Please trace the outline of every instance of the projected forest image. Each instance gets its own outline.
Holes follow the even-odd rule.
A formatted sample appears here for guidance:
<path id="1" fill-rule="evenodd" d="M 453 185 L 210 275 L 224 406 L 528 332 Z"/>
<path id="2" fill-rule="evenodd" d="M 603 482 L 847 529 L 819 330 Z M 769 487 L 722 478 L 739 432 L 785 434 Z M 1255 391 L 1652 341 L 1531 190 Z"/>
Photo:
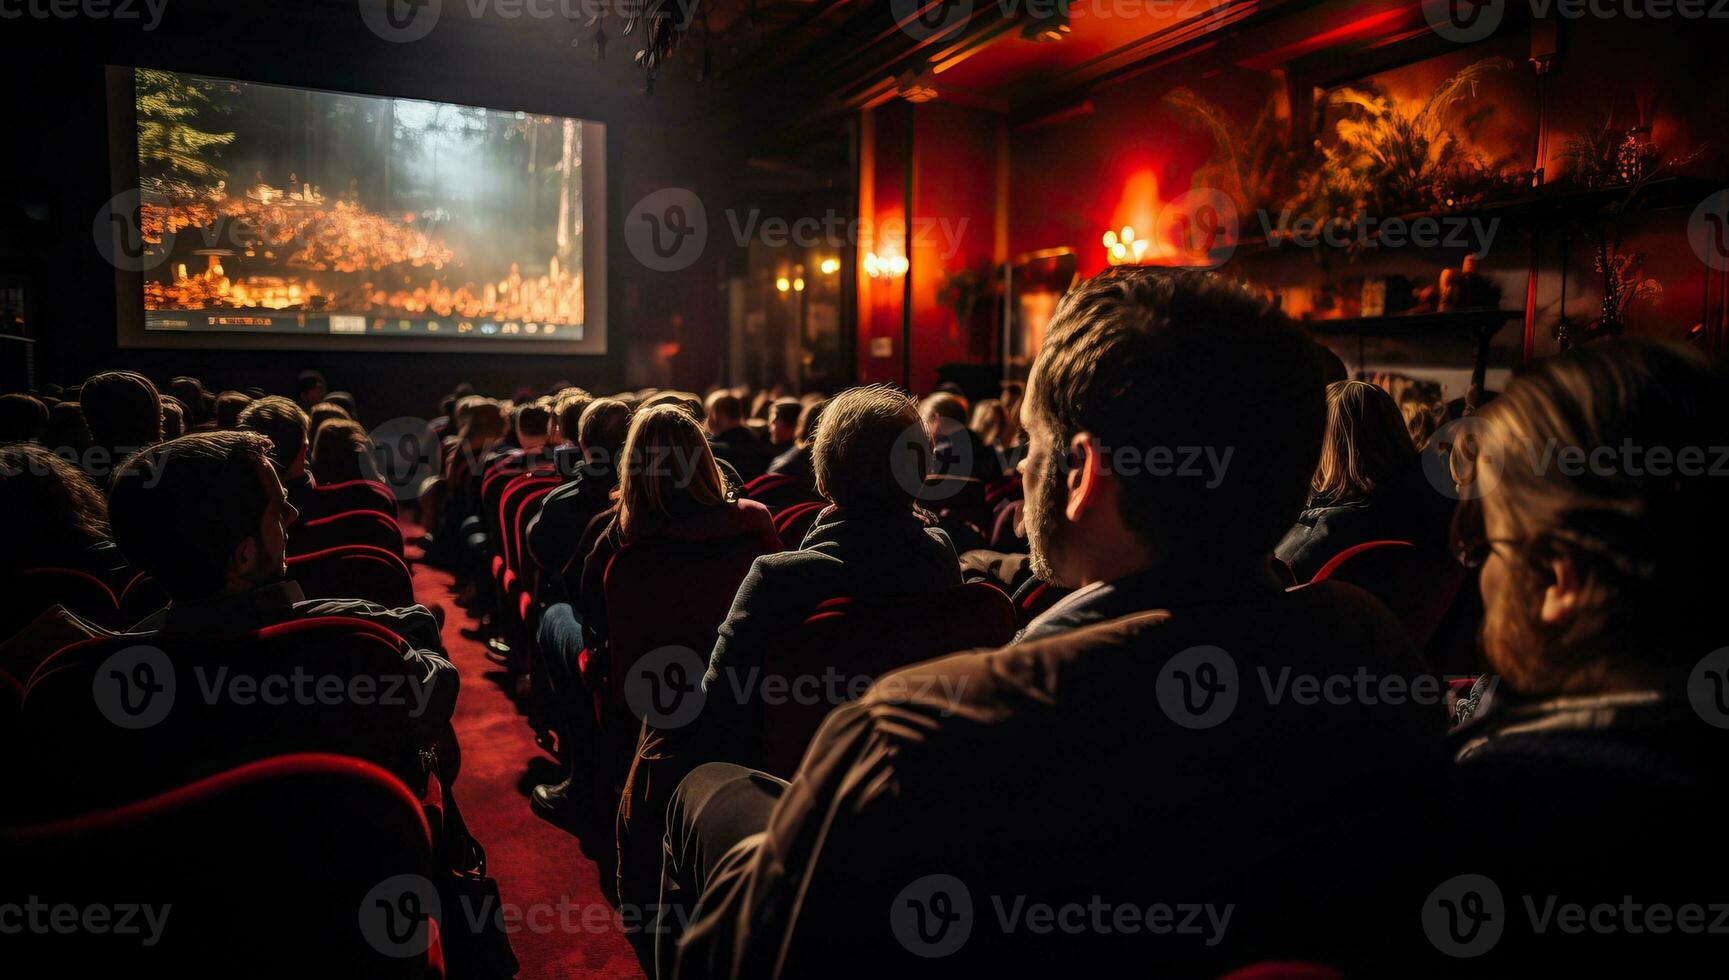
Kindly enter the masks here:
<path id="1" fill-rule="evenodd" d="M 192 319 L 193 325 L 238 324 L 256 329 L 313 329 L 545 335 L 578 326 L 584 319 L 581 171 L 582 123 L 572 119 L 411 100 L 337 94 L 140 69 L 134 72 L 143 240 L 153 259 L 144 278 L 145 311 L 236 313 Z M 168 325 L 163 317 L 149 316 L 153 328 Z"/>

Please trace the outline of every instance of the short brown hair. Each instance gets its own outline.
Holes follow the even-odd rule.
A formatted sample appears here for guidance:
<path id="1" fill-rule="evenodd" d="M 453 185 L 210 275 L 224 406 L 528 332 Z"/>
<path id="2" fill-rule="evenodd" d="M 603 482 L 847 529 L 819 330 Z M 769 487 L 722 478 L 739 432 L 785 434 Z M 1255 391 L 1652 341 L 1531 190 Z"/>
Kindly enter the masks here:
<path id="1" fill-rule="evenodd" d="M 1059 453 L 1081 432 L 1090 433 L 1107 453 L 1132 450 L 1143 463 L 1121 469 L 1120 515 L 1125 524 L 1151 546 L 1165 550 L 1204 550 L 1214 556 L 1266 553 L 1290 526 L 1307 495 L 1325 425 L 1323 388 L 1311 344 L 1284 315 L 1243 286 L 1212 273 L 1123 266 L 1082 282 L 1057 304 L 1026 392 L 1029 418 L 1049 428 Z M 1144 463 L 1150 452 L 1209 452 L 1231 454 L 1222 471 L 1203 479 Z"/>
<path id="2" fill-rule="evenodd" d="M 159 441 L 162 437 L 162 410 L 159 391 L 149 379 L 135 372 L 115 371 L 97 374 L 86 381 L 80 388 L 79 400 L 87 426 L 95 443 L 110 448 L 134 449 Z"/>
<path id="3" fill-rule="evenodd" d="M 308 416 L 293 400 L 283 396 L 270 396 L 252 402 L 243 408 L 237 418 L 237 428 L 260 433 L 267 437 L 272 445 L 270 455 L 281 472 L 287 473 L 308 443 Z"/>
<path id="4" fill-rule="evenodd" d="M 240 391 L 230 390 L 221 393 L 216 398 L 214 415 L 216 427 L 223 430 L 231 430 L 238 426 L 238 418 L 242 410 L 253 401 L 252 397 Z"/>
<path id="5" fill-rule="evenodd" d="M 579 387 L 567 387 L 554 394 L 553 411 L 557 419 L 561 434 L 564 438 L 574 441 L 578 440 L 583 413 L 595 399 L 591 393 Z"/>
<path id="6" fill-rule="evenodd" d="M 855 510 L 871 512 L 910 507 L 928 471 L 929 447 L 925 444 L 919 406 L 908 394 L 881 384 L 850 389 L 829 400 L 822 411 L 810 452 L 817 491 L 835 505 Z"/>
<path id="7" fill-rule="evenodd" d="M 586 449 L 591 461 L 613 465 L 622 451 L 630 426 L 632 413 L 628 405 L 616 398 L 600 398 L 590 402 L 583 411 L 576 429 L 571 434 Z"/>
<path id="8" fill-rule="evenodd" d="M 150 573 L 175 600 L 204 598 L 221 590 L 228 562 L 241 541 L 257 535 L 270 502 L 259 474 L 274 448 L 269 438 L 254 432 L 198 432 L 155 444 L 132 456 L 116 473 L 108 495 L 108 509 L 116 543 L 130 564 Z"/>
<path id="9" fill-rule="evenodd" d="M 517 405 L 513 414 L 513 427 L 518 434 L 532 436 L 545 436 L 548 432 L 552 414 L 545 400 L 537 400 Z"/>

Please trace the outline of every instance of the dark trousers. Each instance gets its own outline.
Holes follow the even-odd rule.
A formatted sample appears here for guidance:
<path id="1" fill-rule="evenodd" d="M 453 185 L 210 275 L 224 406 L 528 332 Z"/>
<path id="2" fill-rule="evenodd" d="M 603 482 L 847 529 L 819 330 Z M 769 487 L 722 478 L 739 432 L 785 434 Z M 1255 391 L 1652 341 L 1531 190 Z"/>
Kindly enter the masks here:
<path id="1" fill-rule="evenodd" d="M 539 624 L 536 649 L 548 684 L 552 711 L 560 739 L 560 749 L 566 761 L 565 776 L 574 778 L 585 788 L 592 775 L 594 744 L 598 734 L 595 728 L 592 697 L 580 675 L 578 658 L 585 645 L 583 626 L 569 603 L 557 603 L 547 608 Z"/>
<path id="2" fill-rule="evenodd" d="M 669 802 L 660 900 L 654 937 L 656 976 L 671 977 L 676 955 L 676 944 L 682 929 L 697 912 L 701 896 L 724 856 L 743 840 L 766 829 L 771 812 L 788 784 L 775 776 L 729 763 L 707 763 L 692 770 L 680 783 Z"/>

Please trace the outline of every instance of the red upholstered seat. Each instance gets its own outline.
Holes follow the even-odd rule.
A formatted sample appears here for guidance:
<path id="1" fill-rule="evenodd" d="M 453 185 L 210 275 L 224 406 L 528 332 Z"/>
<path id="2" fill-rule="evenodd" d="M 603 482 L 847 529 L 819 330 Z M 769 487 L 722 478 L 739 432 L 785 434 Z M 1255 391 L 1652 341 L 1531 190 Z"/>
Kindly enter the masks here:
<path id="1" fill-rule="evenodd" d="M 788 645 L 764 658 L 764 678 L 841 677 L 844 690 L 853 688 L 856 678 L 873 678 L 901 667 L 962 650 L 1002 646 L 1012 639 L 1015 627 L 1013 605 L 1000 588 L 975 582 L 932 595 L 912 598 L 832 599 L 821 604 Z M 832 704 L 828 700 L 789 697 L 763 701 L 764 769 L 789 778 Z"/>
<path id="2" fill-rule="evenodd" d="M 426 911 L 433 866 L 431 836 L 418 802 L 400 781 L 375 765 L 354 758 L 325 754 L 290 754 L 259 760 L 126 804 L 65 819 L 0 829 L 0 902 L 105 909 L 105 929 L 25 929 L 7 937 L 7 959 L 14 964 L 52 964 L 55 974 L 69 976 L 208 976 L 214 963 L 235 976 L 442 977 L 442 953 L 436 927 L 415 915 L 415 905 Z"/>
<path id="3" fill-rule="evenodd" d="M 817 520 L 820 515 L 829 505 L 824 501 L 817 501 L 794 504 L 774 514 L 774 527 L 782 542 L 793 548 L 799 547 L 805 535 Z"/>
<path id="4" fill-rule="evenodd" d="M 375 481 L 360 479 L 315 486 L 312 491 L 320 504 L 318 513 L 333 514 L 357 510 L 372 510 L 393 518 L 397 513 L 397 501 L 391 490 L 383 484 Z"/>
<path id="5" fill-rule="evenodd" d="M 393 608 L 415 604 L 411 572 L 402 558 L 385 549 L 370 545 L 342 545 L 307 554 L 294 556 L 288 560 L 288 578 L 299 584 L 308 599 L 362 599 Z"/>
<path id="6" fill-rule="evenodd" d="M 342 545 L 369 545 L 385 549 L 398 556 L 405 554 L 401 528 L 393 518 L 372 510 L 357 510 L 339 513 L 327 517 L 298 522 L 288 529 L 288 551 L 290 555 L 302 555 Z"/>
<path id="7" fill-rule="evenodd" d="M 13 635 L 51 606 L 57 604 L 96 624 L 113 629 L 122 629 L 119 598 L 112 587 L 97 576 L 78 569 L 55 567 L 44 567 L 20 570 L 0 577 L 0 595 L 5 597 L 0 609 L 0 638 Z"/>
<path id="8" fill-rule="evenodd" d="M 813 481 L 810 477 L 787 474 L 766 474 L 750 480 L 744 488 L 745 497 L 764 504 L 772 511 L 777 511 L 799 503 L 819 501 Z"/>
<path id="9" fill-rule="evenodd" d="M 1387 540 L 1367 542 L 1350 547 L 1331 558 L 1316 573 L 1310 582 L 1341 581 L 1360 587 L 1385 603 L 1403 623 L 1417 649 L 1426 650 L 1467 579 L 1467 571 L 1448 555 L 1419 548 L 1410 542 Z"/>

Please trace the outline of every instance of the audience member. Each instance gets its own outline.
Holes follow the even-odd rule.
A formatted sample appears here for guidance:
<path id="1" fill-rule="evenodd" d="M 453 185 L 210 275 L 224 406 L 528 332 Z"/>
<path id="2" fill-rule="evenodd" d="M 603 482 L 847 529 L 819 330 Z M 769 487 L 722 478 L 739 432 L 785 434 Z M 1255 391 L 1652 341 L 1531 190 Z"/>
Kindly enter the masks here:
<path id="1" fill-rule="evenodd" d="M 312 407 L 324 400 L 329 390 L 326 380 L 319 371 L 308 369 L 298 375 L 296 389 L 296 400 L 303 411 L 310 413 Z"/>
<path id="2" fill-rule="evenodd" d="M 127 371 L 110 371 L 93 376 L 80 387 L 79 403 L 93 442 L 90 451 L 82 456 L 84 472 L 100 485 L 106 486 L 110 475 L 134 451 L 162 440 L 162 409 L 160 396 L 154 384 L 141 374 Z"/>
<path id="3" fill-rule="evenodd" d="M 1300 583 L 1309 581 L 1327 560 L 1352 545 L 1379 540 L 1403 540 L 1438 549 L 1442 544 L 1453 501 L 1430 484 L 1397 405 L 1383 389 L 1362 381 L 1342 381 L 1327 386 L 1327 430 L 1307 505 L 1276 547 L 1275 555 L 1289 565 Z"/>
<path id="4" fill-rule="evenodd" d="M 0 444 L 36 441 L 44 435 L 49 422 L 49 409 L 41 400 L 26 394 L 0 394 Z"/>
<path id="5" fill-rule="evenodd" d="M 358 423 L 348 420 L 331 420 L 321 427 L 311 449 L 310 473 L 315 485 L 333 485 L 359 480 L 382 482 L 372 451 L 372 444 L 365 431 Z"/>
<path id="6" fill-rule="evenodd" d="M 220 430 L 231 430 L 237 428 L 239 414 L 254 398 L 240 391 L 230 390 L 217 395 L 214 412 L 215 427 Z"/>
<path id="7" fill-rule="evenodd" d="M 707 400 L 705 421 L 715 456 L 726 461 L 734 467 L 742 480 L 747 482 L 766 472 L 771 451 L 763 440 L 745 427 L 739 398 L 724 390 L 712 394 Z"/>
<path id="8" fill-rule="evenodd" d="M 306 415 L 294 401 L 282 396 L 270 396 L 251 402 L 239 413 L 236 429 L 260 433 L 270 442 L 269 454 L 279 478 L 297 512 L 306 520 L 324 516 L 313 488 L 314 482 L 306 467 L 309 450 Z"/>
<path id="9" fill-rule="evenodd" d="M 776 456 L 769 466 L 768 473 L 789 475 L 807 479 L 815 479 L 811 459 L 811 444 L 827 400 L 819 398 L 803 403 L 800 411 L 796 437 L 792 446 Z"/>
<path id="10" fill-rule="evenodd" d="M 776 455 L 791 448 L 800 434 L 798 423 L 804 405 L 798 399 L 782 398 L 774 401 L 769 409 L 769 442 Z"/>
<path id="11" fill-rule="evenodd" d="M 701 904 L 678 946 L 662 940 L 660 971 L 681 977 L 927 974 L 929 963 L 897 908 L 953 909 L 957 880 L 974 899 L 971 939 L 941 961 L 943 973 L 1099 972 L 1133 960 L 1166 972 L 1219 974 L 1253 949 L 1347 968 L 1422 941 L 1389 855 L 1427 817 L 1420 791 L 1436 784 L 1443 716 L 1437 706 L 1368 698 L 1305 706 L 1258 677 L 1396 677 L 1408 685 L 1418 667 L 1390 613 L 1362 592 L 1333 582 L 1289 592 L 1270 574 L 1266 555 L 1301 503 L 1326 423 L 1321 384 L 1306 338 L 1248 291 L 1211 274 L 1118 268 L 1079 285 L 1057 305 L 1023 403 L 1027 522 L 1038 574 L 1075 592 L 1036 620 L 1014 647 L 942 658 L 881 677 L 863 698 L 832 710 L 791 785 L 745 768 L 710 762 L 683 780 L 669 808 L 663 902 Z M 1172 899 L 1230 912 L 1228 944 L 1175 933 L 1037 934 L 985 911 L 1010 896 L 1016 906 L 1147 908 Z M 1158 447 L 1232 447 L 1231 460 L 1201 477 L 1171 478 L 1127 458 Z M 831 939 L 849 937 L 839 958 Z"/>

